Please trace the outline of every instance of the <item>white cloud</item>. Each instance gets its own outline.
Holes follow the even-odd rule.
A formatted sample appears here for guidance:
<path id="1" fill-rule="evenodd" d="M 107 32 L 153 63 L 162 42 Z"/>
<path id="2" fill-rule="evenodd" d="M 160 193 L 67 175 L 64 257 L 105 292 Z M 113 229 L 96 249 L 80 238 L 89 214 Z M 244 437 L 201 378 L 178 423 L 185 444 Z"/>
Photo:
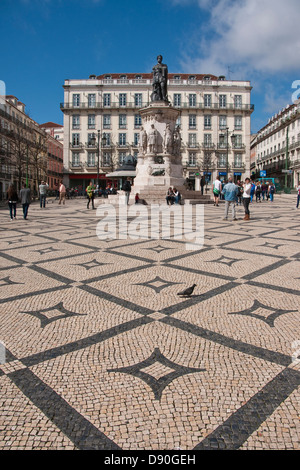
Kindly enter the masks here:
<path id="1" fill-rule="evenodd" d="M 185 53 L 182 60 L 182 69 L 196 70 L 200 73 L 226 74 L 229 65 L 240 78 L 245 78 L 253 73 L 261 73 L 272 74 L 299 71 L 300 43 L 299 30 L 300 17 L 299 0 L 231 0 L 198 0 L 197 4 L 210 15 L 206 33 L 197 38 L 199 45 L 195 44 L 193 54 Z M 179 4 L 184 5 L 194 0 L 172 0 Z"/>

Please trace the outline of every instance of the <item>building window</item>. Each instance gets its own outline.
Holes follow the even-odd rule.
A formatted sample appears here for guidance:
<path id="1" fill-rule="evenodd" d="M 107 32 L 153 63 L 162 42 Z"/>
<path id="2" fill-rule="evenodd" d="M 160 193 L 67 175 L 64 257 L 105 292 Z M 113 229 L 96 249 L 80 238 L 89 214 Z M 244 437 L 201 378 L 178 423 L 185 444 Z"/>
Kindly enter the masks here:
<path id="1" fill-rule="evenodd" d="M 123 164 L 124 161 L 126 157 L 126 152 L 119 152 L 119 164 Z"/>
<path id="2" fill-rule="evenodd" d="M 177 107 L 181 106 L 181 94 L 174 94 L 174 106 L 178 106 Z"/>
<path id="3" fill-rule="evenodd" d="M 103 155 L 103 166 L 110 166 L 111 164 L 111 154 L 108 152 L 104 152 Z"/>
<path id="4" fill-rule="evenodd" d="M 234 126 L 235 130 L 242 130 L 242 116 L 235 116 L 235 122 Z"/>
<path id="5" fill-rule="evenodd" d="M 120 133 L 119 136 L 119 145 L 121 146 L 125 146 L 126 144 L 126 133 Z"/>
<path id="6" fill-rule="evenodd" d="M 109 133 L 103 133 L 103 137 L 105 137 L 106 141 L 105 146 L 110 146 L 111 144 L 111 134 Z"/>
<path id="7" fill-rule="evenodd" d="M 196 105 L 196 94 L 189 94 L 189 106 L 191 107 L 195 107 Z"/>
<path id="8" fill-rule="evenodd" d="M 189 115 L 189 129 L 196 129 L 196 115 Z"/>
<path id="9" fill-rule="evenodd" d="M 222 130 L 226 129 L 227 127 L 227 116 L 220 116 L 219 119 L 219 129 Z"/>
<path id="10" fill-rule="evenodd" d="M 226 108 L 227 103 L 227 99 L 226 95 L 219 95 L 219 107 L 222 108 Z"/>
<path id="11" fill-rule="evenodd" d="M 87 140 L 88 138 L 87 142 L 89 147 L 91 147 L 97 145 L 97 139 L 96 142 L 93 146 L 92 144 L 92 140 L 94 137 L 95 136 L 94 133 L 88 133 L 87 136 Z"/>
<path id="12" fill-rule="evenodd" d="M 72 118 L 72 128 L 75 129 L 80 129 L 80 116 L 78 115 L 73 115 Z"/>
<path id="13" fill-rule="evenodd" d="M 239 134 L 235 136 L 235 141 L 233 147 L 236 148 L 242 148 L 243 143 L 242 142 L 242 135 Z"/>
<path id="14" fill-rule="evenodd" d="M 126 129 L 127 123 L 127 118 L 126 114 L 120 114 L 119 117 L 119 129 Z"/>
<path id="15" fill-rule="evenodd" d="M 134 133 L 134 145 L 137 146 L 139 145 L 140 135 L 139 133 Z"/>
<path id="16" fill-rule="evenodd" d="M 210 108 L 211 107 L 212 99 L 212 95 L 210 94 L 205 94 L 204 97 L 204 107 Z"/>
<path id="17" fill-rule="evenodd" d="M 75 146 L 79 146 L 80 144 L 80 134 L 78 133 L 73 133 L 72 136 L 72 145 Z"/>
<path id="18" fill-rule="evenodd" d="M 204 147 L 209 148 L 212 146 L 212 135 L 210 134 L 204 134 Z"/>
<path id="19" fill-rule="evenodd" d="M 197 162 L 197 157 L 195 152 L 190 152 L 189 154 L 188 165 L 191 166 L 196 166 Z"/>
<path id="20" fill-rule="evenodd" d="M 192 147 L 196 147 L 197 141 L 197 135 L 193 133 L 194 134 L 190 133 L 188 136 L 188 143 L 189 147 L 194 148 Z"/>
<path id="21" fill-rule="evenodd" d="M 140 115 L 138 114 L 136 114 L 134 118 L 134 126 L 135 128 L 139 128 L 142 124 L 142 120 Z"/>
<path id="22" fill-rule="evenodd" d="M 236 109 L 241 109 L 242 107 L 242 95 L 235 95 L 234 100 L 234 105 Z"/>
<path id="23" fill-rule="evenodd" d="M 205 115 L 204 118 L 204 129 L 211 129 L 211 115 Z"/>
<path id="24" fill-rule="evenodd" d="M 73 101 L 71 102 L 73 102 L 73 106 L 75 107 L 79 107 L 80 105 L 80 94 L 73 94 L 73 99 L 72 97 Z"/>
<path id="25" fill-rule="evenodd" d="M 111 127 L 111 115 L 106 114 L 104 115 L 103 116 L 103 129 L 110 129 Z"/>
<path id="26" fill-rule="evenodd" d="M 88 115 L 88 129 L 95 129 L 95 115 Z"/>
<path id="27" fill-rule="evenodd" d="M 78 153 L 72 153 L 72 165 L 73 167 L 77 167 L 80 166 L 80 154 Z"/>
<path id="28" fill-rule="evenodd" d="M 242 166 L 242 156 L 240 155 L 235 155 L 234 158 L 234 164 L 235 168 L 241 168 Z"/>
<path id="29" fill-rule="evenodd" d="M 95 107 L 96 103 L 96 94 L 88 94 L 88 106 L 91 107 Z"/>
<path id="30" fill-rule="evenodd" d="M 111 94 L 109 93 L 104 93 L 103 96 L 103 105 L 108 107 L 111 106 Z"/>
<path id="31" fill-rule="evenodd" d="M 134 95 L 135 105 L 137 107 L 142 107 L 142 93 L 137 93 Z"/>
<path id="32" fill-rule="evenodd" d="M 127 97 L 126 93 L 120 93 L 119 96 L 119 106 L 124 106 L 122 107 L 126 106 L 127 102 Z"/>
<path id="33" fill-rule="evenodd" d="M 227 155 L 222 153 L 223 154 L 219 154 L 218 160 L 218 164 L 219 168 L 224 168 L 226 167 L 227 159 Z"/>
<path id="34" fill-rule="evenodd" d="M 89 151 L 88 155 L 87 166 L 90 167 L 95 167 L 95 153 L 90 153 Z"/>

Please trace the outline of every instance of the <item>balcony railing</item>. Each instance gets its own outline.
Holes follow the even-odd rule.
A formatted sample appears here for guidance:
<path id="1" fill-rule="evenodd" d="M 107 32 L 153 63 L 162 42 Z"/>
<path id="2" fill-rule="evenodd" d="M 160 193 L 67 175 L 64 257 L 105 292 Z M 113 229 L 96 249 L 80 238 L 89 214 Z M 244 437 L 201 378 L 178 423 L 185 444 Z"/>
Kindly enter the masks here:
<path id="1" fill-rule="evenodd" d="M 90 109 L 88 110 L 97 109 L 120 109 L 118 108 L 124 109 L 128 108 L 133 109 L 138 109 L 149 106 L 149 101 L 146 102 L 139 103 L 131 102 L 121 104 L 118 102 L 113 102 L 107 103 L 99 102 L 92 104 L 91 104 L 85 102 L 77 104 L 69 103 L 60 103 L 60 108 L 63 110 L 71 110 Z"/>
<path id="2" fill-rule="evenodd" d="M 149 106 L 149 101 L 145 101 L 140 103 L 129 102 L 122 104 L 118 102 L 112 102 L 106 103 L 100 102 L 90 103 L 84 102 L 76 104 L 72 103 L 60 103 L 60 107 L 62 110 L 91 109 L 112 109 L 125 108 L 136 109 L 143 108 Z M 229 103 L 225 105 L 221 105 L 218 103 L 214 103 L 208 106 L 203 103 L 193 104 L 186 102 L 177 103 L 172 103 L 172 105 L 177 108 L 186 108 L 208 110 L 222 110 L 226 111 L 230 110 L 241 111 L 254 111 L 254 104 L 245 104 L 238 106 L 232 103 Z"/>
<path id="3" fill-rule="evenodd" d="M 80 162 L 76 162 L 70 161 L 69 166 L 70 164 L 70 168 L 75 169 L 81 169 L 83 168 L 83 164 Z"/>
<path id="4" fill-rule="evenodd" d="M 197 142 L 187 142 L 186 145 L 186 147 L 191 149 L 200 148 L 200 144 Z"/>
<path id="5" fill-rule="evenodd" d="M 215 144 L 212 142 L 203 142 L 202 144 L 202 148 L 206 150 L 214 150 L 215 148 Z"/>
<path id="6" fill-rule="evenodd" d="M 70 142 L 70 148 L 75 149 L 83 149 L 84 145 L 83 147 L 83 143 L 79 142 L 79 143 Z"/>

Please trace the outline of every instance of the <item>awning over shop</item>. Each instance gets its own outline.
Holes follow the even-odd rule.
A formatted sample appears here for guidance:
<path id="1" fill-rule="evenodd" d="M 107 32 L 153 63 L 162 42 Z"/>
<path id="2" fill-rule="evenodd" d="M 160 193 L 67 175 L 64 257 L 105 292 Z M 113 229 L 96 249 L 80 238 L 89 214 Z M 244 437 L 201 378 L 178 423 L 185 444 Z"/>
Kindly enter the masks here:
<path id="1" fill-rule="evenodd" d="M 107 178 L 111 178 L 126 177 L 135 177 L 136 175 L 136 171 L 117 171 L 107 174 L 106 175 Z"/>

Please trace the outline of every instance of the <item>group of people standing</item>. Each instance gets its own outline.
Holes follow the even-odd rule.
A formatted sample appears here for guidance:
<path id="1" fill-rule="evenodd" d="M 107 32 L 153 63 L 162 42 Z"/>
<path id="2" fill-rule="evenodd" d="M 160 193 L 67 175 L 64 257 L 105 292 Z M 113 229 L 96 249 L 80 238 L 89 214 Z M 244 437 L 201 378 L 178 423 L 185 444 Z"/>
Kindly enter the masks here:
<path id="1" fill-rule="evenodd" d="M 275 185 L 272 183 L 270 184 L 251 181 L 250 178 L 246 178 L 244 182 L 239 181 L 235 184 L 232 177 L 228 177 L 228 182 L 223 186 L 220 180 L 220 177 L 217 177 L 213 184 L 212 190 L 214 199 L 214 206 L 218 206 L 221 195 L 223 195 L 225 200 L 225 211 L 224 220 L 228 219 L 229 208 L 232 207 L 232 219 L 236 221 L 236 204 L 243 204 L 245 213 L 244 220 L 250 220 L 250 212 L 249 207 L 255 196 L 256 198 L 256 202 L 260 202 L 266 198 L 273 202 L 275 191 Z"/>

